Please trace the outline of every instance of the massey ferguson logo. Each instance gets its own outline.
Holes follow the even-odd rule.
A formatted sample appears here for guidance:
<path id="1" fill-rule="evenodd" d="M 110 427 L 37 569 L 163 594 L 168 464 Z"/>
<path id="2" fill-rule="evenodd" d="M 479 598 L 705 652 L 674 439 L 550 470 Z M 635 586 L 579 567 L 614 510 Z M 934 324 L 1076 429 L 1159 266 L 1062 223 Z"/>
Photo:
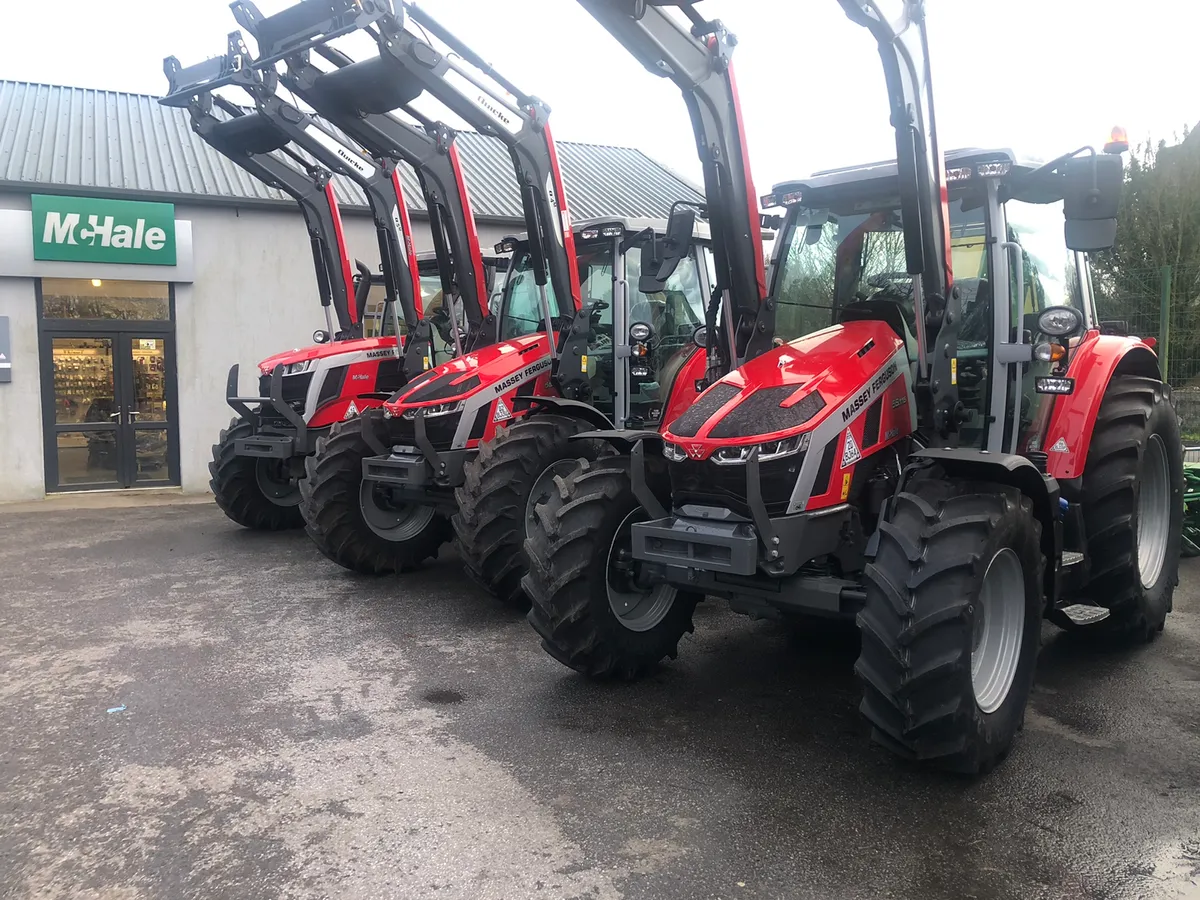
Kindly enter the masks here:
<path id="1" fill-rule="evenodd" d="M 161 227 L 147 227 L 145 218 L 139 218 L 132 223 L 117 224 L 113 216 L 88 215 L 86 224 L 81 224 L 81 217 L 79 213 L 72 212 L 65 215 L 57 211 L 49 211 L 46 216 L 42 240 L 44 244 L 85 245 L 129 249 L 161 250 L 166 242 L 166 233 Z"/>
<path id="2" fill-rule="evenodd" d="M 495 396 L 501 395 L 526 380 L 550 368 L 552 361 L 548 358 L 544 358 L 496 384 L 493 389 Z"/>
<path id="3" fill-rule="evenodd" d="M 694 460 L 701 460 L 705 454 L 705 446 L 698 444 L 689 444 L 685 448 L 689 457 Z"/>
<path id="4" fill-rule="evenodd" d="M 395 356 L 394 351 L 390 349 L 377 349 L 377 350 L 366 351 L 365 357 L 369 359 L 388 357 Z"/>
<path id="5" fill-rule="evenodd" d="M 869 403 L 877 392 L 891 381 L 898 371 L 898 363 L 893 361 L 858 395 L 844 407 L 841 414 L 843 423 L 850 421 L 859 411 Z"/>

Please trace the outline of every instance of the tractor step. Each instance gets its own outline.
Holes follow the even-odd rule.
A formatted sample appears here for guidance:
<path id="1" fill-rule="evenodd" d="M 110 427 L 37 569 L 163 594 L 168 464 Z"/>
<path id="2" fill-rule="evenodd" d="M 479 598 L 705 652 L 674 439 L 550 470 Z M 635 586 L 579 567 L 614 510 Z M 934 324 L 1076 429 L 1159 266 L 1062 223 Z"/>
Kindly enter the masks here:
<path id="1" fill-rule="evenodd" d="M 1074 604 L 1058 610 L 1069 619 L 1075 626 L 1084 626 L 1094 624 L 1107 619 L 1110 615 L 1110 610 L 1103 607 L 1086 604 Z"/>
<path id="2" fill-rule="evenodd" d="M 1078 565 L 1084 561 L 1084 553 L 1076 551 L 1063 551 L 1062 558 L 1061 567 L 1066 568 Z"/>

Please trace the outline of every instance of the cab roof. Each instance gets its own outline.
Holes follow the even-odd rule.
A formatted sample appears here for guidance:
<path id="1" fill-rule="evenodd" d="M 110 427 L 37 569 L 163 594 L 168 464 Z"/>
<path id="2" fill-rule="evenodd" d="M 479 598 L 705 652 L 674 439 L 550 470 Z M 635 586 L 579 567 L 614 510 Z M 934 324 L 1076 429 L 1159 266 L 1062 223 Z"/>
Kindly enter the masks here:
<path id="1" fill-rule="evenodd" d="M 897 177 L 897 165 L 895 159 L 820 171 L 806 178 L 781 182 L 774 186 L 772 192 L 777 197 L 798 193 L 802 204 L 809 207 L 826 205 L 827 200 L 848 195 L 877 194 L 884 191 L 895 190 L 894 183 Z M 972 147 L 946 151 L 945 158 L 947 181 L 952 185 L 969 180 L 978 173 L 988 177 L 1010 177 L 1014 174 L 1033 171 L 1039 167 L 1042 161 L 1017 155 L 1011 149 L 999 148 L 992 149 Z M 1004 166 L 1003 171 L 979 173 L 979 167 L 990 164 Z"/>

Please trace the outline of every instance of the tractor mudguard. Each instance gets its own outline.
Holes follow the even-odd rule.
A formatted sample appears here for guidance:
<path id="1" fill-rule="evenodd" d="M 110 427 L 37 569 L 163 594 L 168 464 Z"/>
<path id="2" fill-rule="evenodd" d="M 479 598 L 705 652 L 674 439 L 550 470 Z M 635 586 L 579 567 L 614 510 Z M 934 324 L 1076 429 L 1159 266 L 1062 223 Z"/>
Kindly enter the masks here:
<path id="1" fill-rule="evenodd" d="M 585 421 L 601 430 L 613 430 L 613 423 L 609 418 L 589 403 L 559 397 L 543 396 L 515 397 L 512 403 L 514 410 L 526 408 L 533 412 L 542 409 L 559 412 L 567 416 Z M 579 439 L 579 434 L 571 439 Z"/>
<path id="2" fill-rule="evenodd" d="M 1015 454 L 997 453 L 976 449 L 931 448 L 914 451 L 901 476 L 898 491 L 902 491 L 914 471 L 932 464 L 940 465 L 948 476 L 1009 485 L 1016 488 L 1031 499 L 1035 516 L 1041 524 L 1041 548 L 1047 559 L 1044 577 L 1046 603 L 1051 606 L 1056 600 L 1056 568 L 1054 564 L 1061 548 L 1061 531 L 1059 527 L 1059 505 L 1060 489 L 1055 477 L 1043 475 L 1028 458 Z"/>
<path id="3" fill-rule="evenodd" d="M 1076 479 L 1083 474 L 1096 418 L 1111 378 L 1118 373 L 1162 379 L 1157 356 L 1148 344 L 1139 338 L 1093 333 L 1087 335 L 1072 355 L 1067 375 L 1075 380 L 1074 393 L 1057 397 L 1042 449 L 1048 453 L 1048 472 L 1058 480 Z"/>
<path id="4" fill-rule="evenodd" d="M 660 444 L 662 440 L 662 434 L 656 430 L 640 430 L 616 429 L 609 427 L 593 431 L 583 432 L 572 436 L 570 440 L 599 440 L 607 442 L 616 448 L 619 453 L 628 454 L 639 441 L 652 441 Z"/>

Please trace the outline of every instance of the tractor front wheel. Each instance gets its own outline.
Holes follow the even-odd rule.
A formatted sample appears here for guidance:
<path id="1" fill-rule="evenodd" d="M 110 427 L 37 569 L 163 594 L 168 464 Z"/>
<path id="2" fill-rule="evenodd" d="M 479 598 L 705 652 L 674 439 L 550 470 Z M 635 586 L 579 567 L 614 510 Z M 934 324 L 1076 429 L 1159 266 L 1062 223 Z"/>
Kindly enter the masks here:
<path id="1" fill-rule="evenodd" d="M 1177 583 L 1183 519 L 1184 477 L 1178 419 L 1163 384 L 1156 379 L 1117 375 L 1108 386 L 1096 420 L 1082 480 L 1082 508 L 1090 567 L 1090 583 L 1081 594 L 1111 611 L 1106 620 L 1076 629 L 1083 633 L 1104 634 L 1126 641 L 1150 640 L 1163 630 Z"/>
<path id="2" fill-rule="evenodd" d="M 692 615 L 701 595 L 649 580 L 631 554 L 631 525 L 647 517 L 632 493 L 629 458 L 616 456 L 594 462 L 582 459 L 570 474 L 555 479 L 555 491 L 538 507 L 524 549 L 531 564 L 522 584 L 531 602 L 528 620 L 542 638 L 542 647 L 560 663 L 590 676 L 633 679 L 652 669 L 665 657 L 675 658 L 680 638 L 693 630 Z"/>
<path id="3" fill-rule="evenodd" d="M 1029 499 L 1014 488 L 997 484 L 958 481 L 919 475 L 895 498 L 889 518 L 880 524 L 878 552 L 865 571 L 865 605 L 858 617 L 863 646 L 855 668 L 865 690 L 861 710 L 873 728 L 874 739 L 901 755 L 974 775 L 989 770 L 1006 756 L 1023 722 L 1040 641 L 1043 559 L 1039 545 L 1040 529 Z"/>
<path id="4" fill-rule="evenodd" d="M 217 504 L 231 520 L 246 528 L 269 531 L 284 530 L 301 527 L 304 523 L 299 509 L 300 495 L 298 480 L 291 475 L 290 460 L 266 459 L 235 455 L 235 440 L 253 437 L 253 424 L 244 418 L 235 418 L 220 433 L 218 443 L 212 446 L 212 459 L 209 464 L 210 486 Z"/>
<path id="5" fill-rule="evenodd" d="M 608 446 L 598 441 L 572 440 L 572 436 L 592 427 L 579 419 L 544 413 L 516 422 L 499 431 L 493 439 L 482 444 L 477 455 L 465 464 L 463 486 L 455 490 L 458 510 L 452 519 L 459 551 L 469 576 L 507 605 L 525 609 L 528 602 L 521 587 L 521 579 L 529 567 L 524 542 L 535 508 L 555 491 L 554 478 L 573 471 L 579 458 L 595 459 L 606 451 Z"/>
<path id="6" fill-rule="evenodd" d="M 326 557 L 348 569 L 365 574 L 388 574 L 415 567 L 427 559 L 436 557 L 440 546 L 451 537 L 447 519 L 430 506 L 393 501 L 389 487 L 362 479 L 362 461 L 374 453 L 363 435 L 364 421 L 375 412 L 369 412 L 334 425 L 329 434 L 318 441 L 315 454 L 306 459 L 307 477 L 302 482 L 302 509 L 307 534 Z"/>

